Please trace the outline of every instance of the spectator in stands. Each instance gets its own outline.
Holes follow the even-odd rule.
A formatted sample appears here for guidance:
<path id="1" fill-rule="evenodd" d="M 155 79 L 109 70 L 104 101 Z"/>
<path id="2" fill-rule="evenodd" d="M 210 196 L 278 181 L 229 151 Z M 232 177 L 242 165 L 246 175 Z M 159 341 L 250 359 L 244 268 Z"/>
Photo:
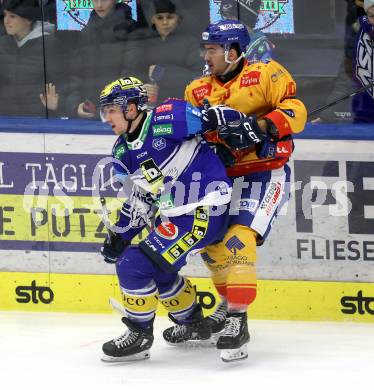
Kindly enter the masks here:
<path id="1" fill-rule="evenodd" d="M 129 38 L 130 33 L 136 28 L 136 22 L 132 19 L 130 7 L 124 3 L 119 3 L 115 0 L 93 0 L 93 9 L 87 24 L 80 33 L 75 52 L 70 60 L 70 91 L 68 102 L 70 116 L 77 116 L 81 118 L 93 118 L 97 116 L 96 109 L 97 98 L 103 85 L 109 80 L 119 78 L 122 70 L 126 69 L 125 64 L 129 60 L 124 54 L 126 50 L 126 42 Z"/>
<path id="2" fill-rule="evenodd" d="M 198 39 L 190 35 L 180 32 L 180 25 L 182 22 L 182 16 L 177 12 L 176 7 L 172 1 L 168 0 L 154 0 L 152 3 L 153 11 L 151 14 L 151 29 L 141 31 L 133 43 L 133 48 L 130 55 L 133 67 L 132 73 L 137 74 L 140 78 L 150 81 L 144 85 L 148 91 L 150 103 L 155 104 L 169 97 L 175 97 L 182 98 L 186 84 L 194 78 L 200 75 L 203 68 L 203 61 L 199 54 L 200 44 Z"/>
<path id="3" fill-rule="evenodd" d="M 46 112 L 44 105 L 48 106 L 49 113 L 54 116 L 59 116 L 62 112 L 58 108 L 58 97 L 50 95 L 54 92 L 55 84 L 62 92 L 64 88 L 57 83 L 63 84 L 62 73 L 64 66 L 62 55 L 57 50 L 55 39 L 51 33 L 54 26 L 48 23 L 43 24 L 40 20 L 40 10 L 37 0 L 6 0 L 3 2 L 5 35 L 0 38 L 0 115 L 19 116 L 45 116 Z M 45 51 L 46 70 L 44 66 L 43 38 Z"/>
<path id="4" fill-rule="evenodd" d="M 360 29 L 357 35 L 354 56 L 354 76 L 358 86 L 368 86 L 374 82 L 374 0 L 364 0 L 364 8 L 366 15 L 359 18 Z M 374 123 L 374 87 L 372 87 L 365 92 L 364 92 L 353 97 L 352 107 L 355 116 L 354 121 L 356 123 Z"/>
<path id="5" fill-rule="evenodd" d="M 0 36 L 5 35 L 4 20 L 3 22 L 4 17 L 3 10 L 3 0 L 0 0 Z"/>

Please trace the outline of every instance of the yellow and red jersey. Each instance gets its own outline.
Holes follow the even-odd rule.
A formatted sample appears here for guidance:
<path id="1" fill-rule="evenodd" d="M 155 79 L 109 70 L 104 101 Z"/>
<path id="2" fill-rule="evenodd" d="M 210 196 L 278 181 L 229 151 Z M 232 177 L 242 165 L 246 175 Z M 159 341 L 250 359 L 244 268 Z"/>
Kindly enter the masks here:
<path id="1" fill-rule="evenodd" d="M 196 106 L 203 106 L 203 100 L 208 98 L 210 105 L 224 104 L 247 115 L 256 115 L 258 119 L 269 118 L 279 130 L 279 139 L 303 131 L 307 117 L 307 112 L 303 103 L 296 98 L 296 84 L 289 72 L 280 64 L 273 60 L 267 63 L 256 63 L 250 64 L 246 61 L 242 70 L 235 78 L 225 83 L 215 76 L 208 76 L 192 81 L 185 89 L 185 100 Z M 281 140 L 278 144 L 279 152 L 277 157 L 265 159 L 259 159 L 254 150 L 246 153 L 241 152 L 236 154 L 237 160 L 235 166 L 227 169 L 229 176 L 239 176 L 251 173 L 279 168 L 287 162 L 292 146 L 292 140 Z M 282 149 L 286 152 L 287 157 L 282 157 Z"/>

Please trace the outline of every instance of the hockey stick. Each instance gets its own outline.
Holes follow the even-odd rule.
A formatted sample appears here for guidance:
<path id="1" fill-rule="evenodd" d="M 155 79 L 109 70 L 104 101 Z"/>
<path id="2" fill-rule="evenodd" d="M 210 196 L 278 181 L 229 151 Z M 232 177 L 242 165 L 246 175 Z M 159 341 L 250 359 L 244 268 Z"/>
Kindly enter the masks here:
<path id="1" fill-rule="evenodd" d="M 115 234 L 110 227 L 111 227 L 111 225 L 109 219 L 109 212 L 106 205 L 106 200 L 103 196 L 102 198 L 101 196 L 100 201 L 102 209 L 102 220 L 107 230 L 108 234 L 108 244 L 110 245 Z"/>
<path id="2" fill-rule="evenodd" d="M 328 104 L 310 112 L 308 115 L 308 119 L 312 116 L 325 110 L 341 102 L 342 101 L 346 100 L 358 94 L 366 91 L 371 88 L 374 88 L 374 82 L 372 82 L 372 83 L 360 88 L 359 89 L 336 100 Z"/>

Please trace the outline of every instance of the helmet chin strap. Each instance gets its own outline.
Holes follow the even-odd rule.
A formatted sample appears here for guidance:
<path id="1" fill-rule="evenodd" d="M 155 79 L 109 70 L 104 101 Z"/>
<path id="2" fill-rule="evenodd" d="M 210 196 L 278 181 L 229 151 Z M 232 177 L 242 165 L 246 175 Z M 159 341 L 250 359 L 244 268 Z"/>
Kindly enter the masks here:
<path id="1" fill-rule="evenodd" d="M 126 115 L 128 112 L 127 105 L 126 108 L 123 112 L 124 117 L 127 122 L 127 127 L 125 132 L 128 133 L 131 128 L 132 124 L 132 123 L 144 112 L 142 111 L 137 110 L 138 114 L 137 115 L 134 119 L 127 119 Z"/>
<path id="2" fill-rule="evenodd" d="M 232 70 L 233 66 L 239 62 L 243 57 L 244 59 L 244 53 L 241 53 L 241 54 L 236 60 L 232 61 L 228 59 L 229 51 L 229 49 L 225 49 L 224 54 L 225 58 L 225 62 L 228 64 L 225 70 L 221 75 L 222 76 L 224 76 Z"/>

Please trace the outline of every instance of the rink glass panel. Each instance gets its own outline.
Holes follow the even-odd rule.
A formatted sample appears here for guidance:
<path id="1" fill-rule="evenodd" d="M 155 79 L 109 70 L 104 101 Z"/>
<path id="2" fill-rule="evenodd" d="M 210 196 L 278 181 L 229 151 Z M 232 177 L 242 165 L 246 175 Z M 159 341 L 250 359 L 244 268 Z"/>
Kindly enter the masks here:
<path id="1" fill-rule="evenodd" d="M 119 77 L 130 74 L 138 76 L 147 83 L 157 83 L 160 87 L 158 96 L 152 96 L 152 101 L 157 103 L 166 97 L 183 97 L 184 86 L 193 78 L 201 74 L 203 63 L 202 57 L 192 61 L 194 51 L 198 58 L 200 34 L 210 21 L 217 21 L 220 17 L 220 0 L 175 0 L 176 10 L 183 17 L 170 42 L 170 48 L 162 44 L 152 24 L 152 8 L 150 0 L 130 1 L 132 16 L 137 21 L 136 29 L 127 35 L 119 24 L 120 18 L 113 18 L 113 24 L 117 26 L 115 32 L 110 31 L 111 25 L 103 26 L 95 20 L 88 25 L 92 5 L 91 1 L 72 1 L 56 0 L 56 5 L 46 4 L 40 18 L 54 25 L 44 26 L 44 42 L 40 39 L 34 51 L 39 53 L 39 63 L 32 61 L 31 65 L 25 66 L 23 76 L 6 77 L 1 84 L 1 116 L 24 116 L 99 121 L 98 115 L 82 117 L 76 113 L 79 104 L 86 103 L 85 110 L 94 112 L 94 107 L 98 102 L 99 92 L 105 84 Z M 352 26 L 356 20 L 352 8 L 338 0 L 297 1 L 293 0 L 262 1 L 259 15 L 255 20 L 245 6 L 248 2 L 241 0 L 232 12 L 256 31 L 265 33 L 272 46 L 272 56 L 289 70 L 297 82 L 298 96 L 306 105 L 310 112 L 360 87 L 352 78 L 352 60 L 355 31 Z M 310 119 L 320 118 L 325 123 L 351 123 L 355 118 L 351 98 Z M 45 92 L 45 82 L 54 84 L 59 97 L 58 108 L 46 111 L 40 101 L 39 94 Z M 159 65 L 150 77 L 149 65 Z M 10 74 L 14 75 L 15 69 L 23 71 L 19 65 L 10 68 Z M 179 66 L 178 77 L 171 70 Z M 7 35 L 1 26 L 2 36 Z M 166 64 L 169 55 L 172 59 Z M 250 5 L 256 7 L 256 1 Z"/>

